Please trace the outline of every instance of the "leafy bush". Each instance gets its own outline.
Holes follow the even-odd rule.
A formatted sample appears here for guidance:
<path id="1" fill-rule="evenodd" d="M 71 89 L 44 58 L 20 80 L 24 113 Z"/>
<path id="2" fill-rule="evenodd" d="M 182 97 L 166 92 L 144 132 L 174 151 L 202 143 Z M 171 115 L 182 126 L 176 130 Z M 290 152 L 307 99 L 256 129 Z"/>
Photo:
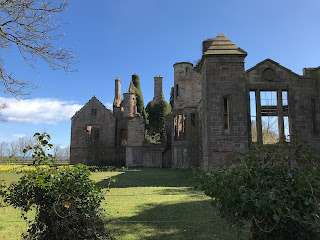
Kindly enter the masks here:
<path id="1" fill-rule="evenodd" d="M 250 153 L 240 160 L 238 166 L 231 168 L 221 168 L 215 172 L 202 174 L 200 188 L 205 191 L 205 194 L 213 198 L 213 204 L 217 206 L 221 215 L 226 218 L 230 223 L 238 225 L 240 227 L 247 221 L 251 221 L 252 225 L 251 229 L 252 239 L 320 239 L 320 169 L 312 153 L 304 143 L 300 142 L 287 143 L 276 146 L 264 146 L 254 148 Z"/>
<path id="2" fill-rule="evenodd" d="M 62 167 L 48 167 L 46 168 L 38 167 L 34 170 L 25 173 L 18 182 L 14 182 L 5 190 L 4 199 L 6 203 L 21 210 L 22 217 L 27 220 L 26 215 L 30 210 L 35 209 L 36 213 L 34 221 L 29 222 L 29 228 L 26 233 L 21 236 L 25 239 L 90 239 L 110 239 L 111 237 L 107 234 L 103 217 L 102 210 L 100 206 L 103 196 L 101 189 L 95 186 L 95 182 L 89 179 L 90 171 L 83 165 L 77 165 Z M 34 163 L 38 164 L 46 162 L 52 162 L 53 156 L 45 153 L 44 149 L 51 148 L 47 140 L 51 137 L 46 134 L 34 134 L 39 144 L 37 145 L 28 147 L 29 150 L 33 150 Z"/>

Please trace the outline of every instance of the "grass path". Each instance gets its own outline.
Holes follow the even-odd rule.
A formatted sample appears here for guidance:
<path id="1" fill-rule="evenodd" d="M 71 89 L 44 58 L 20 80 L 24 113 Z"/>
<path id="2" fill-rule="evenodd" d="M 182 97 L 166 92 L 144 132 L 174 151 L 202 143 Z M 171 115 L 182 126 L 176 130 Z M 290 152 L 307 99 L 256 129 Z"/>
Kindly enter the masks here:
<path id="1" fill-rule="evenodd" d="M 220 239 L 226 240 L 238 239 L 234 229 L 229 229 L 226 223 L 222 219 L 218 217 L 215 211 L 210 204 L 211 200 L 188 184 L 188 180 L 190 176 L 188 170 L 176 169 L 168 169 L 138 168 L 136 169 L 128 169 L 111 172 L 93 172 L 91 177 L 98 185 L 104 189 L 106 197 L 102 204 L 103 207 L 106 211 L 109 222 L 108 227 L 116 238 L 120 240 L 149 240 L 153 239 L 160 240 L 175 240 Z M 26 225 L 20 218 L 18 210 L 8 207 L 0 209 L 0 239 L 19 239 L 21 232 L 26 230 Z M 4 179 L 7 182 L 18 179 L 21 175 L 13 173 L 0 173 L 0 179 Z M 109 177 L 116 176 L 118 181 L 109 185 Z"/>

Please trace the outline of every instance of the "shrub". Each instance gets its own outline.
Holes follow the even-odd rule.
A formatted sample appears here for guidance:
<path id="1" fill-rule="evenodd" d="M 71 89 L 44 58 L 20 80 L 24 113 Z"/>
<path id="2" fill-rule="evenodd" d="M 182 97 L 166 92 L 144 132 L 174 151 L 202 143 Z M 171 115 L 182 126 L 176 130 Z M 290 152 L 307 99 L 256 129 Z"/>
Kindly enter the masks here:
<path id="1" fill-rule="evenodd" d="M 217 206 L 220 213 L 223 217 L 227 218 L 230 223 L 238 225 L 240 228 L 247 220 L 252 223 L 251 229 L 252 239 L 320 239 L 320 183 L 320 169 L 312 153 L 304 143 L 300 142 L 296 143 L 288 143 L 272 146 L 255 147 L 249 154 L 239 160 L 239 165 L 232 168 L 223 168 L 211 173 L 202 173 L 200 188 L 205 191 L 205 194 L 213 198 L 213 204 Z"/>
<path id="2" fill-rule="evenodd" d="M 18 182 L 14 182 L 9 186 L 4 195 L 5 202 L 21 210 L 22 217 L 27 220 L 26 215 L 30 210 L 35 209 L 36 213 L 34 221 L 29 222 L 29 227 L 26 233 L 21 236 L 25 239 L 90 239 L 110 239 L 111 237 L 107 234 L 103 217 L 102 210 L 100 206 L 103 196 L 101 189 L 95 186 L 95 182 L 89 179 L 90 171 L 83 165 L 77 165 L 62 167 L 50 167 L 46 168 L 38 167 L 34 170 L 25 173 Z M 54 156 L 46 154 L 44 150 L 50 145 L 47 140 L 51 137 L 46 134 L 34 134 L 39 143 L 37 146 L 29 146 L 28 149 L 34 151 L 33 155 L 35 164 L 39 164 L 45 162 L 52 162 Z"/>

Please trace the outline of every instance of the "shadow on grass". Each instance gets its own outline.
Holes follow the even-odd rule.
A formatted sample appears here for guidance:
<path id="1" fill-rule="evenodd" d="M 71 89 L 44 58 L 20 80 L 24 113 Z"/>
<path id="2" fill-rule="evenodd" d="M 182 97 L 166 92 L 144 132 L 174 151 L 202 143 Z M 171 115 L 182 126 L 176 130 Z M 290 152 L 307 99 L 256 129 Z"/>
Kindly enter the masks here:
<path id="1" fill-rule="evenodd" d="M 182 169 L 171 169 L 149 168 L 136 168 L 134 169 L 122 170 L 120 174 L 116 175 L 117 182 L 110 185 L 110 188 L 116 188 L 139 187 L 191 187 L 189 179 L 193 176 L 190 170 Z M 96 183 L 96 185 L 103 188 L 107 188 L 109 184 L 109 177 L 106 178 Z"/>
<path id="2" fill-rule="evenodd" d="M 140 211 L 136 216 L 128 217 L 114 218 L 112 222 L 108 224 L 117 239 L 125 239 L 164 240 L 162 239 L 170 240 L 181 239 L 185 240 L 212 239 L 216 240 L 220 239 L 227 240 L 237 239 L 237 228 L 229 228 L 226 222 L 220 218 L 210 204 L 211 200 L 204 200 L 202 201 L 196 201 L 173 204 L 152 204 L 140 206 Z M 249 239 L 249 232 L 247 231 L 242 237 L 242 239 Z"/>

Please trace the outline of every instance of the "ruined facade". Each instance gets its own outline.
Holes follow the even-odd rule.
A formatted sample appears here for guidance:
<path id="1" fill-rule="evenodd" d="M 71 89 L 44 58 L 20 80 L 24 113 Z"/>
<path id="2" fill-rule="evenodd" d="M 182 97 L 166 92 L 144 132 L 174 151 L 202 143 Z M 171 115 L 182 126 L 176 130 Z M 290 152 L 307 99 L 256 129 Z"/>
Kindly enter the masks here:
<path id="1" fill-rule="evenodd" d="M 219 34 L 215 39 L 209 39 L 203 42 L 202 51 L 202 58 L 196 66 L 188 62 L 174 63 L 174 100 L 172 112 L 168 117 L 167 121 L 165 141 L 158 145 L 153 145 L 146 142 L 144 138 L 144 120 L 136 112 L 134 95 L 126 92 L 122 101 L 120 91 L 120 79 L 115 79 L 115 96 L 113 112 L 109 111 L 94 97 L 72 118 L 71 153 L 71 163 L 81 162 L 87 164 L 91 163 L 88 145 L 96 140 L 96 134 L 102 143 L 100 147 L 114 153 L 127 166 L 173 167 L 182 168 L 193 166 L 199 166 L 206 170 L 212 170 L 224 165 L 232 164 L 237 157 L 249 150 L 251 144 L 273 144 L 279 141 L 290 141 L 295 138 L 307 139 L 315 149 L 320 149 L 320 119 L 319 98 L 320 68 L 303 68 L 303 75 L 299 75 L 282 66 L 269 58 L 245 71 L 244 64 L 247 53 L 233 43 L 223 34 Z M 162 77 L 156 76 L 155 81 L 155 95 L 152 103 L 162 98 Z"/>

